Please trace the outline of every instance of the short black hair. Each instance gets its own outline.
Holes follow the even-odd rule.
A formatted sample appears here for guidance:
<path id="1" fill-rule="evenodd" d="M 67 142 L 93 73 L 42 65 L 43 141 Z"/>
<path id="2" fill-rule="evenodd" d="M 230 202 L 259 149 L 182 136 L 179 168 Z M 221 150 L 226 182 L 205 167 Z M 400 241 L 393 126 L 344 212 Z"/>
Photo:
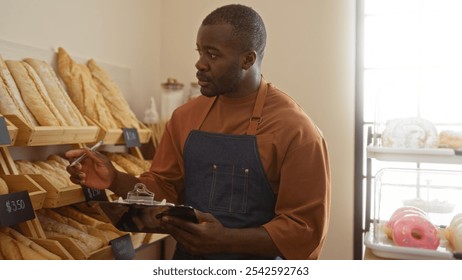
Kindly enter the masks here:
<path id="1" fill-rule="evenodd" d="M 266 29 L 263 20 L 257 12 L 250 7 L 238 4 L 230 4 L 216 9 L 212 12 L 202 21 L 202 25 L 230 24 L 234 29 L 234 36 L 238 37 L 243 48 L 243 49 L 254 50 L 257 52 L 257 56 L 261 59 L 263 58 L 266 41 Z"/>

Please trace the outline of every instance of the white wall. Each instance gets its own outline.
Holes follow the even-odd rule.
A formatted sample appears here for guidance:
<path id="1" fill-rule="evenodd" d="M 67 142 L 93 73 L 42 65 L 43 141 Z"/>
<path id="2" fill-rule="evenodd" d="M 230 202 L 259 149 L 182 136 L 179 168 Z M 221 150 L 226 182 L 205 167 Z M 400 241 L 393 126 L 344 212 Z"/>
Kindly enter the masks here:
<path id="1" fill-rule="evenodd" d="M 212 10 L 222 5 L 235 2 L 220 0 L 88 0 L 0 0 L 0 39 L 7 40 L 46 49 L 54 49 L 61 45 L 73 55 L 94 58 L 99 61 L 131 68 L 132 74 L 132 91 L 124 93 L 130 105 L 140 119 L 148 106 L 150 96 L 159 96 L 161 83 L 169 77 L 174 77 L 188 86 L 195 78 L 194 64 L 197 57 L 195 50 L 196 31 L 202 19 Z M 323 131 L 329 145 L 332 169 L 332 213 L 329 232 L 325 248 L 321 255 L 322 259 L 353 259 L 353 188 L 354 142 L 354 82 L 355 0 L 243 0 L 239 2 L 254 7 L 265 20 L 268 34 L 268 39 L 263 66 L 263 73 L 267 79 L 296 99 Z"/>

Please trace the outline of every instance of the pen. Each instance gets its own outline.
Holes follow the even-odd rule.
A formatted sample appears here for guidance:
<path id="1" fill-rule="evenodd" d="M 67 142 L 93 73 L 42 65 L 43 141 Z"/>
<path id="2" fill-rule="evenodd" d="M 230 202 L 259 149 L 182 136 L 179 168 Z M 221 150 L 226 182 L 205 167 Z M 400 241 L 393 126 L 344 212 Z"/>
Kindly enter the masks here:
<path id="1" fill-rule="evenodd" d="M 78 163 L 82 161 L 87 155 L 87 154 L 83 153 L 85 154 L 83 154 L 76 159 L 71 163 L 70 162 L 70 166 L 73 166 Z M 98 141 L 95 145 L 90 148 L 91 151 L 95 151 L 97 149 L 103 144 L 103 140 L 99 141 Z"/>

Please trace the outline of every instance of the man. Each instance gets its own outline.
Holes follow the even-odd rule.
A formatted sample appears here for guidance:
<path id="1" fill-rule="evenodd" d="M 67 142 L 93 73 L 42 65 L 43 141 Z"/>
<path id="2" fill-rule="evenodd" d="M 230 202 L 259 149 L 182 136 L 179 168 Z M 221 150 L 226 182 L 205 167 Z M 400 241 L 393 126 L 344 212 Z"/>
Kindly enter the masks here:
<path id="1" fill-rule="evenodd" d="M 137 182 L 142 182 L 155 194 L 156 200 L 165 199 L 170 202 L 189 205 L 195 207 L 199 225 L 170 216 L 164 216 L 161 221 L 162 227 L 178 241 L 175 259 L 273 259 L 278 257 L 289 259 L 317 259 L 324 243 L 330 210 L 330 171 L 327 147 L 324 138 L 313 122 L 291 98 L 262 78 L 261 67 L 266 41 L 266 30 L 261 17 L 251 8 L 241 5 L 228 5 L 215 10 L 204 19 L 198 31 L 196 44 L 199 57 L 195 66 L 202 95 L 177 109 L 172 115 L 153 160 L 150 170 L 136 178 L 117 171 L 102 154 L 85 149 L 67 151 L 66 158 L 73 159 L 84 153 L 88 155 L 80 164 L 68 168 L 73 182 L 100 189 L 108 188 L 124 198 Z"/>

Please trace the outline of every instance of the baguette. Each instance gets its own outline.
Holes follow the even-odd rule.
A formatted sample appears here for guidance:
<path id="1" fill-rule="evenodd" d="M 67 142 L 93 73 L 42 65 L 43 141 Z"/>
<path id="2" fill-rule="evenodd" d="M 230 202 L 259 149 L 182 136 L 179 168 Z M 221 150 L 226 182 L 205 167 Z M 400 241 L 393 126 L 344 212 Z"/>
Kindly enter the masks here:
<path id="1" fill-rule="evenodd" d="M 151 166 L 151 162 L 147 161 L 148 160 L 141 159 L 131 154 L 127 153 L 121 153 L 121 155 L 129 160 L 135 164 L 139 166 L 145 170 L 149 170 Z"/>
<path id="2" fill-rule="evenodd" d="M 51 160 L 55 161 L 61 165 L 65 167 L 69 165 L 69 161 L 66 159 L 56 154 L 52 154 L 47 157 L 47 160 Z"/>
<path id="3" fill-rule="evenodd" d="M 76 209 L 71 206 L 64 206 L 66 207 L 61 207 L 56 209 L 57 212 L 63 216 L 71 218 L 83 224 L 95 227 L 99 225 L 105 223 L 103 222 L 83 213 Z"/>
<path id="4" fill-rule="evenodd" d="M 59 256 L 49 251 L 31 240 L 14 229 L 8 228 L 7 233 L 13 238 L 36 252 L 42 256 L 46 259 L 51 260 L 59 260 L 63 259 Z M 22 254 L 23 256 L 24 258 L 24 254 Z"/>
<path id="5" fill-rule="evenodd" d="M 16 115 L 25 121 L 25 123 L 33 127 L 39 125 L 35 118 L 26 105 L 12 76 L 5 62 L 0 55 L 0 96 L 2 101 L 0 105 L 0 113 L 6 115 L 11 114 Z"/>
<path id="6" fill-rule="evenodd" d="M 118 128 L 118 127 L 109 110 L 103 96 L 99 92 L 91 77 L 91 74 L 87 66 L 83 64 L 79 64 L 72 60 L 68 53 L 62 48 L 58 48 L 58 72 L 65 84 L 70 97 L 73 102 L 82 114 L 87 116 L 91 119 L 98 121 L 101 125 L 103 127 L 107 129 Z"/>
<path id="7" fill-rule="evenodd" d="M 86 243 L 80 240 L 69 236 L 64 234 L 49 230 L 45 230 L 44 232 L 47 238 L 51 239 L 58 238 L 66 238 L 73 241 L 80 250 L 86 254 L 89 255 L 93 252 L 95 251 L 89 247 Z"/>
<path id="8" fill-rule="evenodd" d="M 128 159 L 121 155 L 117 153 L 107 152 L 105 152 L 106 155 L 110 160 L 115 162 L 130 174 L 134 176 L 138 176 L 144 172 L 145 170 L 141 167 L 132 162 Z"/>
<path id="9" fill-rule="evenodd" d="M 102 95 L 108 106 L 112 115 L 117 123 L 118 127 L 123 128 L 140 128 L 139 122 L 119 88 L 111 78 L 106 70 L 101 67 L 97 64 L 95 60 L 91 59 L 86 63 L 91 73 L 92 78 L 96 85 L 99 91 Z"/>
<path id="10" fill-rule="evenodd" d="M 57 113 L 57 109 L 52 103 L 48 96 L 48 94 L 45 89 L 34 70 L 27 63 L 20 61 L 6 60 L 5 62 L 13 77 L 20 91 L 22 97 L 27 106 L 30 110 L 41 126 L 59 126 L 66 125 L 64 119 Z"/>
<path id="11" fill-rule="evenodd" d="M 14 242 L 15 240 L 6 234 L 2 232 L 0 232 L 0 248 L 2 255 L 6 258 L 4 259 L 13 260 L 21 260 L 22 256 L 17 245 L 17 242 Z"/>
<path id="12" fill-rule="evenodd" d="M 23 60 L 32 67 L 35 71 L 41 80 L 46 89 L 50 98 L 56 106 L 57 110 L 59 111 L 60 115 L 64 117 L 66 124 L 72 126 L 86 126 L 87 124 L 84 118 L 80 112 L 70 98 L 58 79 L 51 65 L 44 61 L 36 59 L 31 58 L 27 58 Z"/>
<path id="13" fill-rule="evenodd" d="M 102 241 L 96 237 L 92 236 L 69 225 L 61 223 L 56 221 L 51 218 L 47 217 L 40 213 L 37 214 L 37 215 L 45 231 L 50 231 L 65 235 L 65 236 L 73 238 L 82 242 L 87 245 L 91 253 L 92 252 L 103 247 L 104 245 Z"/>

